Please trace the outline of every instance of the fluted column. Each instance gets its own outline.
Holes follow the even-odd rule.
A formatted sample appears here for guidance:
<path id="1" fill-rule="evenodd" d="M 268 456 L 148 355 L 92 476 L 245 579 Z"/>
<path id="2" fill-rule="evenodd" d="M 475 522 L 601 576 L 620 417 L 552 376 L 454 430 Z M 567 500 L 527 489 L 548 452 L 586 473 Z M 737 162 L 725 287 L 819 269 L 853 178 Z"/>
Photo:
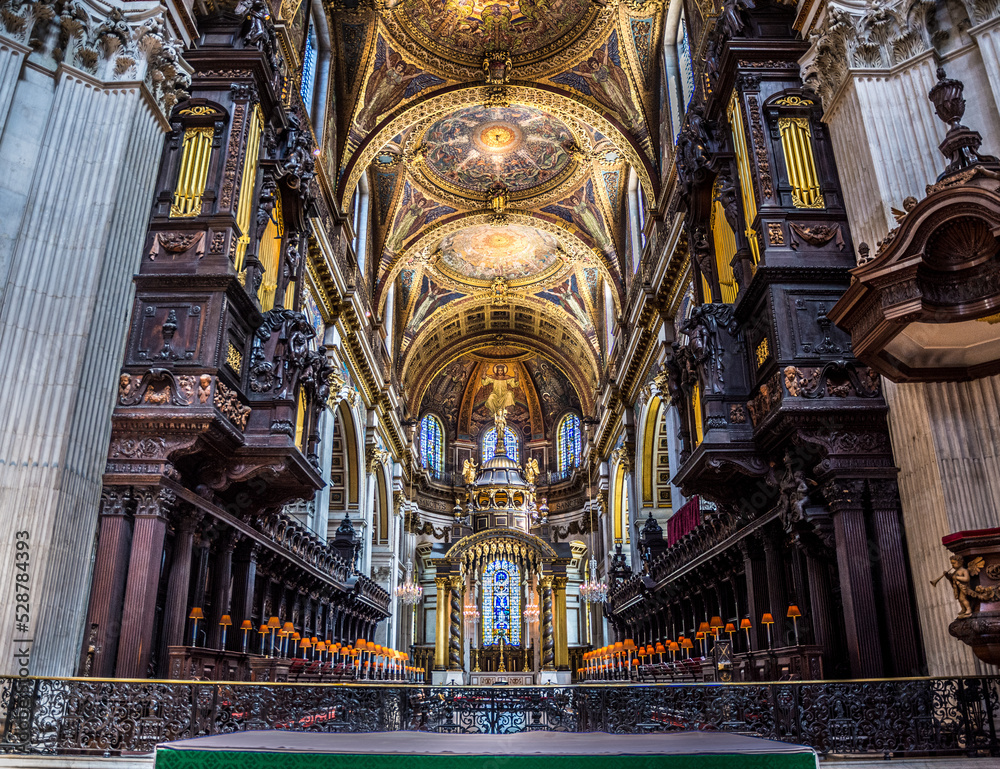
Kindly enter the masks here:
<path id="1" fill-rule="evenodd" d="M 806 565 L 810 599 L 810 612 L 814 642 L 823 649 L 824 654 L 830 656 L 834 651 L 833 614 L 830 603 L 832 593 L 829 576 L 829 568 L 828 563 L 814 554 L 806 551 Z"/>
<path id="2" fill-rule="evenodd" d="M 451 577 L 450 609 L 448 666 L 449 670 L 462 670 L 462 601 L 464 582 L 460 576 Z"/>
<path id="3" fill-rule="evenodd" d="M 74 672 L 86 617 L 91 553 L 111 428 L 110 419 L 132 291 L 132 278 L 140 261 L 165 124 L 140 82 L 122 80 L 105 89 L 92 75 L 76 75 L 68 59 L 58 67 L 39 49 L 28 54 L 5 41 L 0 56 L 1 171 L 5 219 L 0 225 L 0 293 L 0 355 L 6 363 L 0 374 L 0 411 L 5 417 L 0 439 L 0 508 L 5 519 L 30 532 L 35 567 L 31 582 L 33 651 L 31 673 L 64 676 Z M 11 648 L 15 601 L 0 601 L 0 648 Z M 0 561 L 13 562 L 13 537 L 0 544 Z M 40 46 L 60 38 L 40 21 Z M 0 594 L 12 596 L 9 574 L 0 574 Z M 0 673 L 11 672 L 11 655 L 3 655 Z M 23 55 L 37 62 L 22 68 Z M 25 26 L 25 36 L 34 30 L 33 21 Z"/>
<path id="4" fill-rule="evenodd" d="M 141 678 L 147 676 L 152 653 L 155 611 L 163 547 L 169 510 L 174 501 L 172 492 L 165 489 L 140 488 L 133 490 L 137 506 L 123 607 L 122 623 L 115 676 L 125 678 Z"/>
<path id="5" fill-rule="evenodd" d="M 434 670 L 446 670 L 448 666 L 448 634 L 449 630 L 448 615 L 448 591 L 449 581 L 447 577 L 435 577 L 436 592 L 436 625 Z"/>
<path id="6" fill-rule="evenodd" d="M 132 523 L 129 517 L 130 493 L 126 487 L 107 487 L 102 494 L 99 541 L 95 560 L 87 626 L 92 629 L 93 651 L 83 648 L 83 664 L 85 668 L 88 654 L 92 657 L 89 669 L 80 671 L 96 677 L 111 677 L 114 673 L 132 535 Z"/>
<path id="7" fill-rule="evenodd" d="M 230 614 L 230 606 L 232 591 L 232 568 L 233 552 L 236 544 L 235 531 L 229 530 L 222 535 L 218 544 L 218 551 L 212 565 L 214 571 L 212 605 L 212 614 L 208 628 L 208 648 L 221 649 L 222 628 L 219 623 L 223 615 Z M 235 635 L 234 628 L 230 627 L 226 634 L 228 646 Z"/>
<path id="8" fill-rule="evenodd" d="M 553 580 L 552 576 L 542 576 L 540 582 L 542 597 L 542 652 L 541 656 L 542 670 L 550 671 L 555 669 L 555 664 L 553 614 L 553 593 L 552 588 Z"/>
<path id="9" fill-rule="evenodd" d="M 200 517 L 193 511 L 186 511 L 179 515 L 176 521 L 172 560 L 168 579 L 163 630 L 166 646 L 183 645 L 191 639 L 184 637 L 189 612 L 187 604 L 191 574 L 192 550 L 194 531 Z"/>
<path id="10" fill-rule="evenodd" d="M 748 537 L 739 543 L 744 559 L 747 593 L 747 610 L 752 626 L 749 636 L 752 650 L 759 650 L 766 647 L 761 638 L 766 638 L 762 632 L 761 623 L 761 617 L 768 609 L 768 589 L 766 573 L 766 565 L 759 547 L 755 540 Z"/>
<path id="11" fill-rule="evenodd" d="M 889 657 L 893 675 L 900 676 L 920 675 L 922 671 L 920 648 L 913 608 L 913 592 L 909 567 L 905 552 L 905 540 L 899 519 L 899 506 L 896 480 L 870 480 L 869 487 L 875 536 L 878 550 L 881 576 L 880 594 L 882 615 L 886 618 L 885 627 L 893 653 Z"/>
<path id="12" fill-rule="evenodd" d="M 785 626 L 787 622 L 787 609 L 788 605 L 783 555 L 780 551 L 775 532 L 765 531 L 763 545 L 766 567 L 769 610 L 772 614 L 775 621 L 773 642 L 775 647 L 780 647 L 789 645 Z"/>
<path id="13" fill-rule="evenodd" d="M 553 589 L 555 616 L 554 621 L 554 663 L 558 670 L 569 670 L 568 642 L 567 603 L 566 594 L 567 578 L 563 576 L 553 578 Z"/>
<path id="14" fill-rule="evenodd" d="M 256 559 L 261 545 L 247 539 L 236 551 L 234 556 L 233 577 L 232 614 L 235 628 L 239 628 L 245 620 L 253 620 L 253 605 L 257 566 Z M 248 649 L 252 647 L 252 641 L 255 637 L 256 626 L 251 632 L 251 641 L 248 645 Z M 338 643 L 341 639 L 339 634 L 333 640 Z M 242 649 L 242 632 L 240 632 L 240 644 Z"/>
<path id="15" fill-rule="evenodd" d="M 876 605 L 863 506 L 864 481 L 856 479 L 827 481 L 823 489 L 834 518 L 838 567 L 844 611 L 845 632 L 847 640 L 852 676 L 860 678 L 882 677 L 883 668 L 878 639 L 878 626 Z"/>

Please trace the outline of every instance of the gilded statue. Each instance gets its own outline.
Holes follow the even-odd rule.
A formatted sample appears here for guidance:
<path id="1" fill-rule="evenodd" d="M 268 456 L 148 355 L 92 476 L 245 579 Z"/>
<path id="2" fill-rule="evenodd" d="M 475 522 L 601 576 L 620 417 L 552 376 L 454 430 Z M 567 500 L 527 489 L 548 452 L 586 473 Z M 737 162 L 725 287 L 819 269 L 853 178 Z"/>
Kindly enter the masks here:
<path id="1" fill-rule="evenodd" d="M 536 458 L 533 457 L 526 460 L 524 468 L 524 475 L 525 479 L 529 485 L 533 485 L 539 476 L 540 474 L 540 469 Z"/>
<path id="2" fill-rule="evenodd" d="M 464 480 L 467 485 L 470 485 L 474 483 L 476 475 L 477 465 L 475 461 L 471 459 L 467 459 L 464 461 L 462 474 Z"/>
<path id="3" fill-rule="evenodd" d="M 496 411 L 495 416 L 495 423 L 496 433 L 499 441 L 503 440 L 507 426 L 506 415 L 506 406 Z M 487 405 L 489 406 L 489 401 L 487 401 Z M 493 397 L 491 393 L 491 398 Z"/>
<path id="4" fill-rule="evenodd" d="M 952 567 L 930 582 L 933 587 L 946 577 L 952 586 L 955 599 L 959 602 L 961 609 L 958 618 L 969 617 L 972 613 L 972 601 L 989 601 L 996 600 L 998 591 L 996 587 L 978 586 L 974 589 L 970 587 L 971 578 L 979 574 L 985 563 L 983 557 L 975 557 L 966 565 L 963 556 L 954 555 L 950 559 Z"/>

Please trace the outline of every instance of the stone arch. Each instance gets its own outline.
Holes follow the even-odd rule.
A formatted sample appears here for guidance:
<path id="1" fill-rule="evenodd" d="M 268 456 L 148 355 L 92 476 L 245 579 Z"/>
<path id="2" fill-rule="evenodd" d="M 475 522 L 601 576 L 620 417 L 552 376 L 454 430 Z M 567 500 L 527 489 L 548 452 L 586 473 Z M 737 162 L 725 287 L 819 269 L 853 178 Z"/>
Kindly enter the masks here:
<path id="1" fill-rule="evenodd" d="M 626 161 L 637 170 L 647 198 L 654 204 L 658 200 L 659 182 L 651 159 L 615 116 L 566 90 L 550 84 L 532 83 L 517 83 L 505 87 L 508 103 L 541 109 L 585 123 L 604 134 L 625 157 Z M 465 107 L 487 103 L 490 97 L 489 89 L 484 85 L 459 84 L 440 89 L 423 99 L 418 99 L 399 108 L 383 119 L 346 160 L 337 190 L 337 198 L 345 211 L 349 201 L 349 197 L 360 176 L 387 142 L 406 129 Z"/>
<path id="2" fill-rule="evenodd" d="M 568 259 L 593 264 L 617 289 L 612 292 L 617 313 L 621 313 L 621 294 L 622 284 L 614 264 L 589 236 L 578 228 L 552 215 L 524 210 L 508 210 L 507 219 L 510 224 L 534 227 L 555 236 L 564 246 Z M 491 223 L 492 212 L 474 211 L 445 217 L 425 228 L 412 239 L 385 269 L 376 289 L 375 306 L 377 316 L 383 312 L 389 287 L 404 267 L 413 262 L 426 263 L 428 258 L 422 255 L 430 246 L 438 244 L 444 238 L 467 227 Z"/>

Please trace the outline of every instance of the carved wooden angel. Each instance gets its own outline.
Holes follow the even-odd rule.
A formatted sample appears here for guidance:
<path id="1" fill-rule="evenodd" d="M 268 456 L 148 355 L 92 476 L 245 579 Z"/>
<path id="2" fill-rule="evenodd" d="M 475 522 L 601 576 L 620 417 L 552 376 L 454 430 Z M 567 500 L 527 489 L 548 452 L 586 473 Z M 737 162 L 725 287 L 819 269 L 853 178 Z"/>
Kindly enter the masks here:
<path id="1" fill-rule="evenodd" d="M 952 586 L 955 599 L 959 602 L 961 609 L 958 618 L 969 617 L 972 613 L 972 607 L 971 600 L 991 600 L 995 594 L 995 588 L 981 586 L 974 589 L 970 588 L 971 578 L 979 574 L 985 563 L 983 557 L 975 557 L 966 565 L 962 556 L 954 555 L 950 558 L 952 567 L 930 582 L 933 587 L 942 579 L 947 578 Z"/>

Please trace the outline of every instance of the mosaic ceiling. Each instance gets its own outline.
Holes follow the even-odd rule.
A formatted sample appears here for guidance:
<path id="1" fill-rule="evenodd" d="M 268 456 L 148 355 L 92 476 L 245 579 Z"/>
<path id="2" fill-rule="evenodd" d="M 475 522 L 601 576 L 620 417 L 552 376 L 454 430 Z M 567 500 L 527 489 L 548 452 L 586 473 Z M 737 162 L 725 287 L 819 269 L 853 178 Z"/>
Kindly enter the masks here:
<path id="1" fill-rule="evenodd" d="M 584 412 L 593 408 L 594 389 L 606 365 L 608 312 L 621 313 L 631 256 L 620 253 L 629 239 L 625 215 L 630 174 L 635 171 L 650 203 L 655 199 L 657 101 L 660 97 L 655 50 L 664 7 L 651 2 L 605 4 L 591 0 L 378 0 L 335 17 L 344 63 L 338 114 L 343 114 L 341 164 L 337 189 L 346 209 L 362 176 L 367 174 L 375 214 L 370 261 L 373 311 L 382 314 L 393 294 L 393 351 L 410 410 L 418 410 L 425 394 L 444 404 L 445 390 L 435 391 L 444 370 L 458 377 L 460 359 L 479 367 L 485 348 L 503 341 L 517 351 L 519 376 L 534 395 L 537 407 L 531 432 L 543 429 L 554 397 L 560 406 L 573 399 Z"/>
<path id="2" fill-rule="evenodd" d="M 567 148 L 575 139 L 566 124 L 553 116 L 539 110 L 524 107 L 492 108 L 474 106 L 457 111 L 432 125 L 424 136 L 425 161 L 434 181 L 449 189 L 484 194 L 492 185 L 502 184 L 511 192 L 519 192 L 549 184 L 566 171 L 571 161 Z"/>
<path id="3" fill-rule="evenodd" d="M 440 245 L 441 256 L 437 268 L 454 279 L 474 285 L 491 283 L 496 277 L 502 277 L 513 285 L 533 282 L 549 275 L 563 266 L 558 250 L 558 244 L 553 236 L 538 229 L 515 225 L 500 227 L 481 225 L 467 228 L 445 238 Z"/>
<path id="4" fill-rule="evenodd" d="M 472 61 L 479 65 L 485 52 L 501 50 L 524 57 L 544 51 L 560 44 L 566 45 L 578 36 L 583 22 L 595 15 L 595 5 L 588 0 L 518 0 L 499 2 L 488 2 L 484 0 L 403 0 L 396 13 L 405 28 L 419 43 L 435 53 L 463 61 Z"/>

